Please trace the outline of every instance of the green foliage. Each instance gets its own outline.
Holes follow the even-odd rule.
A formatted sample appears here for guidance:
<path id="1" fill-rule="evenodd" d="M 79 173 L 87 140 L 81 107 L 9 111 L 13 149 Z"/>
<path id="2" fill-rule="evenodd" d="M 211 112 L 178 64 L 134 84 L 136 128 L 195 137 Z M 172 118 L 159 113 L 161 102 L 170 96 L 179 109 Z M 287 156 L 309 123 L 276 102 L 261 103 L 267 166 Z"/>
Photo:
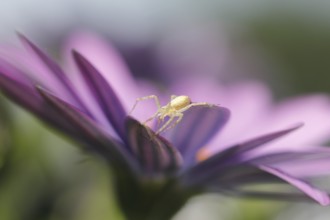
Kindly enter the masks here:
<path id="1" fill-rule="evenodd" d="M 42 219 L 57 220 L 91 220 L 96 218 L 101 220 L 112 219 L 122 219 L 116 205 L 111 186 L 111 174 L 108 167 L 96 158 L 92 158 L 85 155 L 74 146 L 61 137 L 51 132 L 42 124 L 33 117 L 16 106 L 7 103 L 2 105 L 8 110 L 5 118 L 2 112 L 0 117 L 7 120 L 6 126 L 0 126 L 1 133 L 0 138 L 1 143 L 0 152 L 0 220 L 37 220 Z"/>

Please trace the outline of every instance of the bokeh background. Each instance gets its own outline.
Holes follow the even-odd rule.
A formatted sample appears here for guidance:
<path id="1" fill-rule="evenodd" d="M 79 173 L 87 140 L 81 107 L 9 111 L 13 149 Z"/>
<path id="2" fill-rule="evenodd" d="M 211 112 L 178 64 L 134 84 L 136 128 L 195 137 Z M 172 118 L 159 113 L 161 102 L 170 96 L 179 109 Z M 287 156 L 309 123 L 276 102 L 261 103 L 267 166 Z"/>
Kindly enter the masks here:
<path id="1" fill-rule="evenodd" d="M 309 93 L 330 93 L 330 1 L 322 0 L 309 1 L 305 0 L 274 1 L 250 0 L 212 0 L 198 1 L 178 0 L 174 1 L 126 0 L 2 0 L 0 10 L 0 38 L 2 43 L 17 42 L 16 31 L 22 32 L 39 45 L 56 56 L 62 43 L 71 33 L 84 30 L 99 32 L 120 51 L 134 75 L 164 85 L 177 77 L 174 73 L 187 77 L 193 74 L 202 74 L 206 77 L 215 77 L 223 83 L 251 80 L 260 80 L 270 87 L 276 100 Z M 0 220 L 40 219 L 61 220 L 123 219 L 114 198 L 111 186 L 111 175 L 105 165 L 99 160 L 86 155 L 73 145 L 68 139 L 49 129 L 23 110 L 1 97 L 0 112 Z M 228 198 L 215 195 L 204 195 L 193 199 L 175 218 L 175 220 L 214 219 L 245 220 L 330 219 L 330 208 L 310 204 L 297 204 L 282 202 Z"/>

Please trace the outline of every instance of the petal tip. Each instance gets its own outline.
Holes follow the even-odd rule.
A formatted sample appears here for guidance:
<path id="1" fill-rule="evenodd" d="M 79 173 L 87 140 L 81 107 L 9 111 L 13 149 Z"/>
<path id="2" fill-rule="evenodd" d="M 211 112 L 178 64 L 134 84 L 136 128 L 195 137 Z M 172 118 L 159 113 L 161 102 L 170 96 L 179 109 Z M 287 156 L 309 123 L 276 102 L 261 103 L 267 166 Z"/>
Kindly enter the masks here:
<path id="1" fill-rule="evenodd" d="M 330 199 L 328 194 L 327 193 L 323 193 L 325 194 L 320 195 L 320 197 L 318 201 L 320 205 L 325 206 L 329 206 L 330 204 Z"/>

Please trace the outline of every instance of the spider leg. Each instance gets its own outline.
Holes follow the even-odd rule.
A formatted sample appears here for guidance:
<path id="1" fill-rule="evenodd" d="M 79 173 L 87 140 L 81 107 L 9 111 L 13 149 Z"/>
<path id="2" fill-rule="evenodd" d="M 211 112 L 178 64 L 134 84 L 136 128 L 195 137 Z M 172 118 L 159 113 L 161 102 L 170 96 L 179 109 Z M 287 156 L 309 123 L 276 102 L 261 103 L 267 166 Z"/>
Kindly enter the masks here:
<path id="1" fill-rule="evenodd" d="M 171 125 L 164 129 L 163 131 L 165 131 L 169 130 L 173 128 L 178 124 L 179 124 L 183 117 L 183 114 L 181 113 L 177 113 L 176 117 L 177 115 L 177 120 Z"/>
<path id="2" fill-rule="evenodd" d="M 215 104 L 211 104 L 206 102 L 197 102 L 195 103 L 191 103 L 190 105 L 191 107 L 196 106 L 205 106 L 210 107 L 217 106 Z"/>
<path id="3" fill-rule="evenodd" d="M 181 111 L 181 113 L 187 110 L 192 107 L 197 106 L 201 106 L 212 107 L 217 105 L 206 103 L 208 102 L 199 102 L 197 103 L 192 103 L 185 107 L 179 110 L 180 113 Z"/>
<path id="4" fill-rule="evenodd" d="M 173 120 L 174 120 L 175 116 L 171 116 L 173 117 L 169 117 L 171 118 L 160 128 L 156 131 L 156 134 L 158 134 L 165 130 L 166 128 L 167 127 L 168 127 Z"/>
<path id="5" fill-rule="evenodd" d="M 154 99 L 155 101 L 155 103 L 158 109 L 162 108 L 161 107 L 160 102 L 157 96 L 155 95 L 149 95 L 151 96 L 147 96 L 139 98 L 136 99 L 135 103 L 130 111 L 128 115 L 130 115 L 136 107 L 139 102 L 142 101 L 148 100 L 150 99 Z"/>
<path id="6" fill-rule="evenodd" d="M 157 118 L 158 112 L 156 112 L 156 113 L 146 120 L 143 124 L 144 125 L 145 125 L 150 121 L 154 119 L 156 116 Z"/>
<path id="7" fill-rule="evenodd" d="M 159 117 L 157 117 L 157 123 L 156 128 L 160 127 L 160 125 L 163 120 L 164 119 L 162 119 Z"/>

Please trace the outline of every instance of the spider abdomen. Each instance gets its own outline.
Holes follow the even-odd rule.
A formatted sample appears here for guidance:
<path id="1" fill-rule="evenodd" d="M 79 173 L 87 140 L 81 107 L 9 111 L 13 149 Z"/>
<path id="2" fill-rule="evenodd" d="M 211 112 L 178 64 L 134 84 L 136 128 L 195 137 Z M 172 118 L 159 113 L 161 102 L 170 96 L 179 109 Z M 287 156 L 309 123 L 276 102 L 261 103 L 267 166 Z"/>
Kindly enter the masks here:
<path id="1" fill-rule="evenodd" d="M 185 96 L 181 95 L 183 96 L 178 96 L 174 98 L 174 99 L 170 101 L 170 106 L 176 110 L 178 111 L 186 107 L 191 104 L 191 99 L 187 96 Z"/>

